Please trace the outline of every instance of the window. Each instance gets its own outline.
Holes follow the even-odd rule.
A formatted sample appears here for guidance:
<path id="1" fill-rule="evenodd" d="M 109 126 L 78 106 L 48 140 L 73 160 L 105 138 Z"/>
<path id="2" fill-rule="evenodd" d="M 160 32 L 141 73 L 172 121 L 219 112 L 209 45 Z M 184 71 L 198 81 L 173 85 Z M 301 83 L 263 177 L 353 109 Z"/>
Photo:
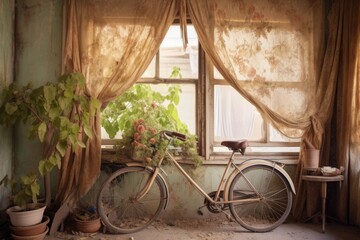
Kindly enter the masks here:
<path id="1" fill-rule="evenodd" d="M 151 84 L 152 88 L 160 93 L 164 93 L 167 89 L 166 85 L 173 84 L 177 84 L 181 86 L 182 92 L 178 108 L 179 115 L 181 119 L 188 127 L 192 134 L 196 134 L 196 121 L 197 117 L 196 98 L 196 94 L 199 74 L 198 69 L 198 63 L 199 59 L 198 54 L 198 41 L 194 26 L 188 26 L 188 41 L 189 41 L 187 49 L 183 48 L 179 25 L 171 25 L 161 45 L 158 53 L 142 76 L 138 83 L 141 84 Z M 170 77 L 175 67 L 179 69 L 179 75 L 175 77 Z"/>
<path id="2" fill-rule="evenodd" d="M 236 24 L 227 34 L 225 40 L 226 47 L 231 55 L 230 60 L 236 76 L 246 90 L 254 93 L 253 87 L 258 91 L 256 95 L 260 101 L 270 106 L 277 111 L 290 113 L 294 115 L 302 115 L 305 92 L 304 84 L 310 84 L 311 68 L 311 42 L 297 31 L 288 29 L 282 25 L 274 29 L 264 37 L 256 35 L 257 28 L 250 28 L 246 22 Z M 251 146 L 248 150 L 254 152 L 298 152 L 299 139 L 289 139 L 276 130 L 256 109 L 225 81 L 223 77 L 216 68 L 212 66 L 213 71 L 209 74 L 211 90 L 213 95 L 209 99 L 213 106 L 212 112 L 213 120 L 211 129 L 213 138 L 210 146 L 214 152 L 226 152 L 227 148 L 221 147 L 220 142 L 227 139 L 246 139 L 252 142 Z M 215 43 L 218 35 L 215 28 Z"/>
<path id="3" fill-rule="evenodd" d="M 218 71 L 211 65 L 206 67 L 205 64 L 210 64 L 202 50 L 198 42 L 196 31 L 192 25 L 188 25 L 189 44 L 187 49 L 183 49 L 179 26 L 174 23 L 170 28 L 162 43 L 158 52 L 137 84 L 148 84 L 157 91 L 162 92 L 166 91 L 169 84 L 179 84 L 182 89 L 178 110 L 180 117 L 187 125 L 191 133 L 199 135 L 200 151 L 208 159 L 212 156 L 227 154 L 228 150 L 220 145 L 222 140 L 248 139 L 251 143 L 250 152 L 256 153 L 283 152 L 298 152 L 299 139 L 290 139 L 285 137 L 273 128 L 269 122 L 262 117 L 260 113 L 235 90 L 229 86 Z M 263 39 L 261 43 L 265 47 L 262 52 L 258 52 L 254 55 L 236 57 L 242 61 L 232 63 L 237 66 L 236 76 L 246 86 L 257 76 L 252 71 L 269 73 L 262 87 L 266 88 L 266 81 L 272 81 L 274 92 L 265 93 L 262 101 L 267 101 L 279 108 L 293 111 L 297 109 L 296 105 L 301 105 L 302 92 L 302 84 L 299 80 L 303 74 L 307 74 L 305 65 L 297 64 L 298 58 L 291 59 L 291 54 L 298 53 L 302 49 L 294 49 L 292 53 L 283 59 L 271 60 L 272 55 L 268 53 L 275 48 L 280 48 L 296 38 L 295 33 L 279 30 L 273 32 L 269 39 Z M 244 49 L 249 47 L 249 31 L 240 29 L 232 34 L 238 34 L 243 37 L 235 37 L 230 39 L 237 39 L 237 43 L 229 39 L 229 46 L 238 45 Z M 294 69 L 278 69 L 274 71 L 268 63 L 275 60 L 282 61 L 294 61 Z M 254 69 L 250 67 L 257 64 L 251 62 L 263 58 L 268 59 Z M 169 77 L 175 68 L 180 69 L 181 76 Z M 297 101 L 284 102 L 277 98 L 278 94 L 282 97 L 286 97 Z M 235 51 L 233 55 L 245 53 Z M 288 71 L 292 72 L 288 78 Z M 278 66 L 282 66 L 280 61 Z"/>

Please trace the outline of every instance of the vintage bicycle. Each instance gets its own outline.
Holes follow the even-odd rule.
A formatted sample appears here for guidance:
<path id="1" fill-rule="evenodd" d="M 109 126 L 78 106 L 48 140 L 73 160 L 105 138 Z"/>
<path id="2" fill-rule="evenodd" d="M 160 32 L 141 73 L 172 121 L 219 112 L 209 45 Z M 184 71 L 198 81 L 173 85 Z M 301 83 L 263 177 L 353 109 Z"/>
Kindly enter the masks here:
<path id="1" fill-rule="evenodd" d="M 197 190 L 205 197 L 204 205 L 198 209 L 201 214 L 201 208 L 205 206 L 212 213 L 224 213 L 229 217 L 231 217 L 243 227 L 253 232 L 265 232 L 273 230 L 286 220 L 291 210 L 293 194 L 295 194 L 293 182 L 281 164 L 275 160 L 261 159 L 254 158 L 246 160 L 240 164 L 235 164 L 234 155 L 238 153 L 244 155 L 245 150 L 248 145 L 247 141 L 223 141 L 222 145 L 228 147 L 232 152 L 216 191 L 207 194 L 186 172 L 176 160 L 172 153 L 168 149 L 165 153 L 170 163 L 174 165 L 191 184 Z M 98 211 L 106 230 L 112 233 L 131 233 L 144 229 L 158 217 L 162 210 L 166 208 L 169 197 L 169 192 L 165 178 L 161 174 L 162 170 L 161 165 L 164 158 L 162 158 L 155 167 L 145 166 L 127 166 L 112 173 L 104 182 L 99 193 L 97 203 Z M 164 130 L 160 133 L 164 140 L 168 141 L 170 147 L 174 138 L 185 141 L 187 137 L 181 133 Z"/>

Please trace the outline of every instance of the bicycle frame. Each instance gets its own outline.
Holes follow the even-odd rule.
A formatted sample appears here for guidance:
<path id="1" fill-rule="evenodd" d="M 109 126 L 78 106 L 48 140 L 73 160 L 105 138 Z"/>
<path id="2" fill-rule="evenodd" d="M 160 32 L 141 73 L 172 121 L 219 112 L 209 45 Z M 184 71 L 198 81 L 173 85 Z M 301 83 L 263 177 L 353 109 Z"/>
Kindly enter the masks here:
<path id="1" fill-rule="evenodd" d="M 219 200 L 221 190 L 224 189 L 224 185 L 228 183 L 230 178 L 227 179 L 228 174 L 230 167 L 235 167 L 233 168 L 238 169 L 234 162 L 233 157 L 235 153 L 235 152 L 232 153 L 230 158 L 227 164 L 221 179 L 218 186 L 214 199 L 209 196 L 192 178 L 181 166 L 172 155 L 167 151 L 167 155 L 170 159 L 170 162 L 175 165 L 175 166 L 183 175 L 190 183 L 190 184 L 198 190 L 207 200 L 213 204 L 219 204 L 240 203 L 245 203 L 256 202 L 261 200 L 261 198 L 259 194 L 256 189 L 252 186 L 250 182 L 247 182 L 253 191 L 259 196 L 258 198 L 246 199 L 237 200 L 231 201 L 227 200 L 227 196 L 223 201 Z M 230 176 L 233 175 L 232 173 Z"/>
<path id="2" fill-rule="evenodd" d="M 294 186 L 291 179 L 284 169 L 275 162 L 258 159 L 254 159 L 251 161 L 246 161 L 238 166 L 234 162 L 234 156 L 236 152 L 232 152 L 221 179 L 220 181 L 214 198 L 211 198 L 195 181 L 181 166 L 167 149 L 165 155 L 168 156 L 170 161 L 182 174 L 190 183 L 196 189 L 212 204 L 216 205 L 218 204 L 241 203 L 251 203 L 256 202 L 261 200 L 262 198 L 261 194 L 257 191 L 247 179 L 244 175 L 242 175 L 250 188 L 257 194 L 257 198 L 246 199 L 232 200 L 228 200 L 227 191 L 230 186 L 231 181 L 238 173 L 242 174 L 242 169 L 243 169 L 252 165 L 264 165 L 269 166 L 275 169 L 285 176 L 291 188 L 293 193 L 296 194 Z M 159 161 L 157 165 L 154 169 L 154 174 L 150 177 L 145 186 L 139 194 L 137 198 L 140 199 L 145 196 L 155 180 L 156 176 L 160 174 L 161 165 L 164 158 Z M 223 189 L 224 196 L 222 201 L 220 198 L 220 194 Z M 229 175 L 229 171 L 230 167 L 234 168 L 233 172 Z M 169 142 L 169 146 L 171 142 L 171 138 Z"/>

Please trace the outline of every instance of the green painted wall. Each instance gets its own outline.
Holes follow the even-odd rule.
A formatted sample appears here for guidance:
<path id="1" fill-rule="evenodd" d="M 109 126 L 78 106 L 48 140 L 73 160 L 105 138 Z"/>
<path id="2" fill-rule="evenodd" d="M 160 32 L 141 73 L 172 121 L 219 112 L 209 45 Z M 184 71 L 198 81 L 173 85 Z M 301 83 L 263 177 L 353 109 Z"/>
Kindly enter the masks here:
<path id="1" fill-rule="evenodd" d="M 0 3 L 0 91 L 6 85 L 13 81 L 13 68 L 14 52 L 13 48 L 14 28 L 14 12 L 15 0 L 1 0 Z M 0 126 L 0 180 L 6 175 L 11 176 L 12 172 L 12 167 L 13 163 L 12 156 L 13 151 L 12 138 L 12 129 L 4 126 Z M 5 188 L 4 186 L 0 186 L 0 210 L 5 209 L 8 205 L 8 197 L 10 193 L 9 189 Z M 0 221 L 1 224 L 1 218 Z"/>
<path id="2" fill-rule="evenodd" d="M 16 23 L 15 30 L 16 34 L 15 77 L 15 81 L 20 85 L 24 85 L 31 82 L 34 87 L 42 85 L 48 82 L 55 82 L 61 73 L 61 52 L 62 30 L 62 0 L 16 0 Z M 42 154 L 41 144 L 36 140 L 29 140 L 26 126 L 20 125 L 15 128 L 15 174 L 18 176 L 31 172 L 36 172 L 39 160 L 41 160 Z"/>
<path id="3" fill-rule="evenodd" d="M 169 165 L 164 165 L 163 169 L 165 173 L 161 172 L 161 174 L 164 178 L 168 186 L 169 194 L 168 204 L 165 210 L 161 213 L 160 218 L 170 221 L 175 219 L 198 218 L 205 218 L 224 217 L 224 214 L 217 215 L 209 212 L 206 207 L 202 208 L 203 216 L 197 214 L 198 209 L 204 205 L 204 198 L 176 168 L 175 166 Z M 225 165 L 203 165 L 197 168 L 194 168 L 190 165 L 181 165 L 184 169 L 197 183 L 206 193 L 216 191 L 222 176 L 223 172 L 225 169 Z M 97 182 L 87 195 L 81 200 L 81 204 L 85 206 L 91 205 L 96 206 L 97 196 L 101 188 L 102 184 L 106 179 L 109 176 L 103 171 Z M 295 165 L 290 165 L 285 167 L 286 172 L 290 175 L 290 177 L 294 176 L 296 167 Z M 234 170 L 230 169 L 230 173 Z"/>

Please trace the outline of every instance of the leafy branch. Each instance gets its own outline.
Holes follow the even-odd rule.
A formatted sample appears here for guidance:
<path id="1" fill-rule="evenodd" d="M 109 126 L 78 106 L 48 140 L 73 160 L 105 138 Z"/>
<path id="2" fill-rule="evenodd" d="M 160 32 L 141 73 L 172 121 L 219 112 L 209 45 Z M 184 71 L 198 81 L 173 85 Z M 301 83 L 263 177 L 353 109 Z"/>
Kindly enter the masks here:
<path id="1" fill-rule="evenodd" d="M 65 154 L 69 145 L 74 151 L 78 146 L 84 148 L 86 139 L 92 137 L 92 131 L 90 125 L 90 120 L 99 109 L 100 105 L 98 101 L 85 95 L 85 79 L 83 75 L 79 73 L 71 73 L 61 76 L 57 83 L 49 83 L 34 89 L 29 84 L 19 89 L 14 83 L 3 90 L 0 108 L 0 124 L 9 126 L 21 121 L 29 126 L 29 138 L 38 138 L 44 145 L 45 149 L 43 159 L 39 161 L 38 169 L 41 175 L 48 173 L 55 167 L 61 168 L 61 159 Z M 37 192 L 35 187 L 31 187 L 32 192 Z M 28 179 L 24 179 L 25 183 L 29 183 Z"/>
<path id="2" fill-rule="evenodd" d="M 102 113 L 102 117 L 101 121 L 102 125 L 108 134 L 110 138 L 114 138 L 119 131 L 122 135 L 117 147 L 127 153 L 134 154 L 134 149 L 137 155 L 140 155 L 149 161 L 155 161 L 159 159 L 159 155 L 155 155 L 155 147 L 160 155 L 165 150 L 159 142 L 154 132 L 158 132 L 165 129 L 180 132 L 190 136 L 187 142 L 175 141 L 174 144 L 182 148 L 182 156 L 188 157 L 192 159 L 197 167 L 202 161 L 198 154 L 197 149 L 197 138 L 189 133 L 188 127 L 181 120 L 178 115 L 177 106 L 180 100 L 181 88 L 178 84 L 169 86 L 166 95 L 153 90 L 148 84 L 136 84 L 114 101 L 110 103 Z M 135 129 L 141 125 L 145 130 Z M 139 124 L 140 120 L 144 123 Z"/>

